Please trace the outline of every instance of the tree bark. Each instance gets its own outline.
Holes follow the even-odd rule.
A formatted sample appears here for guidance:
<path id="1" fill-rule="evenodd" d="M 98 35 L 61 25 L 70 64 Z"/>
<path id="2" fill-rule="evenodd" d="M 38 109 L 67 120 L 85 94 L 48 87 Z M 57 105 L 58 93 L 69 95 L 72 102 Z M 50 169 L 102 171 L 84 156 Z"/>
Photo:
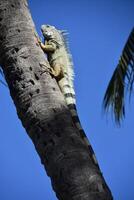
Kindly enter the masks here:
<path id="1" fill-rule="evenodd" d="M 28 134 L 32 140 L 44 166 L 48 175 L 51 179 L 52 186 L 59 200 L 112 200 L 111 192 L 106 184 L 99 167 L 94 164 L 91 157 L 91 154 L 81 139 L 78 135 L 78 130 L 74 127 L 71 116 L 60 91 L 54 78 L 50 75 L 48 70 L 49 64 L 43 52 L 37 42 L 35 35 L 36 31 L 30 14 L 26 0 L 0 0 L 0 62 L 10 90 L 10 93 L 14 102 L 19 117 Z"/>

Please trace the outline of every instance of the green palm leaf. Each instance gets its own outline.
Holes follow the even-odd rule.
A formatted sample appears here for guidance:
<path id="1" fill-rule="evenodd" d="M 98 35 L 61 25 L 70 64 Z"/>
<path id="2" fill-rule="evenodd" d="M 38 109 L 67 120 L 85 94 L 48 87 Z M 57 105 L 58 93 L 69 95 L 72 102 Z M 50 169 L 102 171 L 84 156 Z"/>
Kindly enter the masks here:
<path id="1" fill-rule="evenodd" d="M 4 79 L 4 76 L 1 66 L 0 67 L 0 74 Z M 7 85 L 4 81 L 0 79 L 0 83 L 7 87 Z"/>
<path id="2" fill-rule="evenodd" d="M 108 111 L 111 107 L 113 114 L 114 112 L 115 120 L 119 125 L 123 117 L 125 117 L 125 92 L 128 91 L 131 98 L 132 88 L 133 90 L 134 76 L 134 28 L 133 28 L 126 43 L 121 56 L 118 64 L 116 68 L 115 69 L 104 96 L 103 102 L 103 106 L 106 111 Z"/>

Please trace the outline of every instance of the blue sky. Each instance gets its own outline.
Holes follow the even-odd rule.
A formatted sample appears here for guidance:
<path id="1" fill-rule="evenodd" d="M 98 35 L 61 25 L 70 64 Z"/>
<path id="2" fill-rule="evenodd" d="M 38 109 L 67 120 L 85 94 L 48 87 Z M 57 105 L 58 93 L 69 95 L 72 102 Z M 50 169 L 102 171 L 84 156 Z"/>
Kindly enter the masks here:
<path id="1" fill-rule="evenodd" d="M 80 118 L 84 129 L 93 147 L 100 165 L 103 174 L 113 194 L 115 200 L 134 200 L 134 173 L 133 175 L 134 163 L 133 153 L 134 149 L 134 136 L 133 132 L 134 126 L 133 120 L 134 116 L 134 112 L 133 95 L 130 105 L 127 106 L 126 119 L 123 121 L 121 129 L 116 126 L 110 115 L 105 117 L 102 113 L 102 101 L 105 89 L 116 65 L 124 45 L 131 30 L 134 25 L 134 1 L 132 0 L 83 0 L 70 0 L 66 1 L 60 0 L 51 0 L 47 1 L 39 0 L 33 0 L 28 2 L 30 3 L 30 9 L 38 32 L 41 37 L 40 26 L 43 24 L 49 24 L 54 25 L 60 29 L 66 29 L 70 33 L 69 36 L 70 47 L 73 57 L 75 72 L 75 87 L 77 98 L 77 106 Z M 7 88 L 0 84 L 0 113 L 1 117 L 0 144 L 0 200 L 45 200 L 56 200 L 55 194 L 52 192 L 50 180 L 47 176 L 31 141 L 27 135 L 20 121 L 17 116 L 16 111 Z"/>

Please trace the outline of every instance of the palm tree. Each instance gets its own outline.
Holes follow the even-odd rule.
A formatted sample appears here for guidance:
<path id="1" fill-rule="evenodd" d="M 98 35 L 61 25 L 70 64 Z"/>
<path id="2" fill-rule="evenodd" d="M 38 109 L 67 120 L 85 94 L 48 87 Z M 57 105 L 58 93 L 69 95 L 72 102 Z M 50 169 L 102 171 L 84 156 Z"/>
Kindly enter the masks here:
<path id="1" fill-rule="evenodd" d="M 111 107 L 113 114 L 114 112 L 115 120 L 119 125 L 125 114 L 125 97 L 127 92 L 129 93 L 130 97 L 133 91 L 134 75 L 134 28 L 133 28 L 124 47 L 123 51 L 118 64 L 116 68 L 115 69 L 104 96 L 103 103 L 104 108 L 107 112 Z"/>
<path id="2" fill-rule="evenodd" d="M 16 107 L 17 113 L 27 133 L 32 140 L 35 147 L 46 170 L 47 174 L 51 179 L 52 186 L 59 200 L 70 200 L 74 199 L 79 200 L 112 200 L 112 195 L 103 177 L 98 165 L 93 162 L 91 155 L 87 147 L 80 137 L 78 135 L 78 131 L 73 124 L 69 111 L 65 103 L 63 96 L 60 91 L 54 78 L 50 74 L 48 68 L 49 68 L 49 64 L 45 57 L 43 52 L 39 46 L 35 35 L 37 34 L 30 14 L 26 0 L 0 0 L 0 63 L 10 91 L 10 93 Z"/>

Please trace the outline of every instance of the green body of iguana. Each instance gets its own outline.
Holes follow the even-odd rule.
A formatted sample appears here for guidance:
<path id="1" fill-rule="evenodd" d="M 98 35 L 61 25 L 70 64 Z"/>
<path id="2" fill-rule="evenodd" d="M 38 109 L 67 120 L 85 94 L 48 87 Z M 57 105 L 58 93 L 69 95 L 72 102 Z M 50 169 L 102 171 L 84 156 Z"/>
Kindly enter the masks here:
<path id="1" fill-rule="evenodd" d="M 61 91 L 63 94 L 67 105 L 69 109 L 74 123 L 76 127 L 79 131 L 79 135 L 83 140 L 85 142 L 89 149 L 89 151 L 92 155 L 93 160 L 96 165 L 98 165 L 97 162 L 95 155 L 91 146 L 80 123 L 76 108 L 76 102 L 74 89 L 73 80 L 74 75 L 73 68 L 73 64 L 71 58 L 64 35 L 65 35 L 65 32 L 57 29 L 53 26 L 49 25 L 42 25 L 41 29 L 46 42 L 43 44 L 40 40 L 39 43 L 41 47 L 44 51 L 47 54 L 49 63 L 50 63 L 51 69 L 50 73 L 55 77 L 57 81 Z"/>

